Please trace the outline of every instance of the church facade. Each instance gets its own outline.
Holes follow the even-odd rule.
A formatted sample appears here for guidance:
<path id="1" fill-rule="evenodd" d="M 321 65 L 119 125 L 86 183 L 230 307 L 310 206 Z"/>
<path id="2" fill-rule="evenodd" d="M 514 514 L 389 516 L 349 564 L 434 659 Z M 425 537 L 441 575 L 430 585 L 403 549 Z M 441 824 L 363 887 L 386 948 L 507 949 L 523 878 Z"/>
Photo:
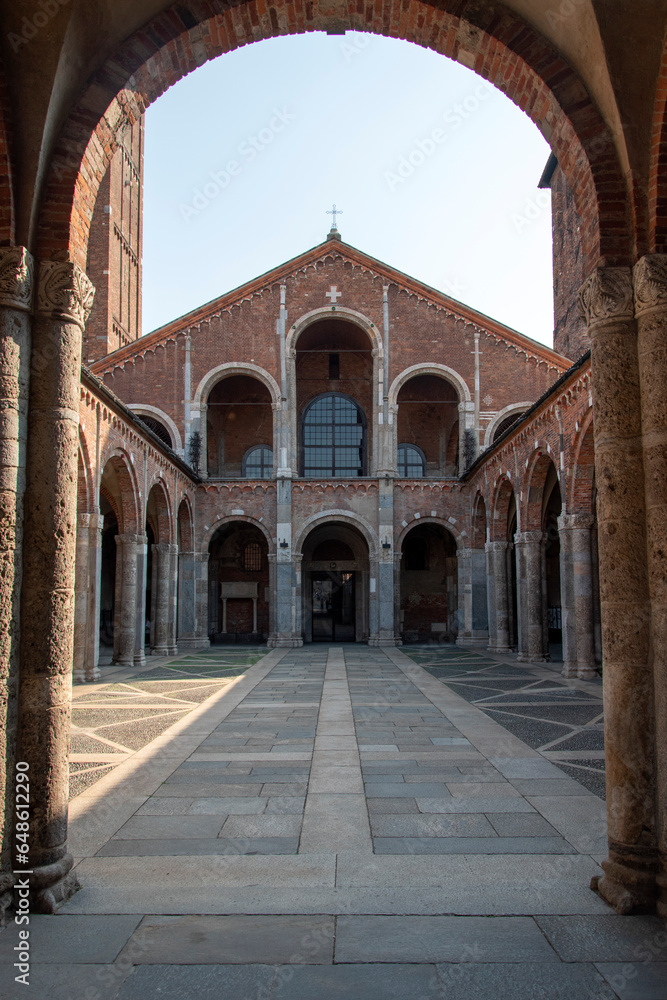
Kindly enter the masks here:
<path id="1" fill-rule="evenodd" d="M 517 651 L 521 660 L 541 660 L 562 645 L 565 674 L 592 677 L 601 658 L 596 582 L 591 394 L 588 356 L 572 361 L 346 244 L 334 226 L 324 243 L 154 332 L 90 363 L 82 382 L 78 590 L 75 677 L 91 680 L 99 675 L 100 648 L 122 663 L 142 662 L 147 650 L 160 654 L 220 642 L 258 642 L 279 647 L 326 641 L 390 645 L 414 642 L 448 642 Z M 87 350 L 104 339 L 89 320 Z"/>

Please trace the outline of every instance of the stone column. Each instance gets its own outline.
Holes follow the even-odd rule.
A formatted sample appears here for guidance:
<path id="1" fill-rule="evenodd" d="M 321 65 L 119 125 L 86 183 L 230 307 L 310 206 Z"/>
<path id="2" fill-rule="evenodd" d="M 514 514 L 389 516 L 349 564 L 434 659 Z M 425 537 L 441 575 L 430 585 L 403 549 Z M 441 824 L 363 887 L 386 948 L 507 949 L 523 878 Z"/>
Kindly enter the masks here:
<path id="1" fill-rule="evenodd" d="M 520 648 L 517 659 L 521 662 L 546 662 L 549 656 L 544 647 L 543 570 L 545 538 L 544 532 L 532 530 L 516 534 L 515 543 L 519 561 L 518 572 L 520 583 L 519 633 Z"/>
<path id="2" fill-rule="evenodd" d="M 28 763 L 31 786 L 30 860 L 33 871 L 30 880 L 33 911 L 53 913 L 59 901 L 68 897 L 76 886 L 76 879 L 69 875 L 73 862 L 66 845 L 68 788 L 68 759 L 73 648 L 78 460 L 78 417 L 82 332 L 94 298 L 94 287 L 78 266 L 64 260 L 51 260 L 40 263 L 36 316 L 34 321 L 31 360 L 24 528 L 19 701 L 18 759 Z"/>
<path id="3" fill-rule="evenodd" d="M 14 774 L 19 646 L 19 602 L 21 575 L 27 427 L 27 414 L 31 335 L 29 314 L 33 295 L 33 259 L 24 247 L 0 248 L 0 566 L 0 711 L 0 827 L 4 832 L 0 854 L 0 924 L 5 910 L 12 902 L 11 887 L 13 883 L 11 850 L 12 846 L 13 795 L 5 796 L 5 781 Z"/>
<path id="4" fill-rule="evenodd" d="M 485 549 L 471 549 L 472 618 L 472 633 L 473 643 L 484 648 L 488 646 L 489 638 L 489 618 L 488 614 L 486 556 Z"/>
<path id="5" fill-rule="evenodd" d="M 134 664 L 137 591 L 137 535 L 133 533 L 125 533 L 116 535 L 116 593 L 114 623 L 114 662 L 127 667 Z"/>
<path id="6" fill-rule="evenodd" d="M 277 544 L 275 574 L 275 624 L 273 637 L 269 641 L 273 647 L 297 647 L 303 644 L 301 629 L 300 556 L 293 560 L 292 553 L 291 492 L 291 480 L 287 478 L 277 480 Z"/>
<path id="7" fill-rule="evenodd" d="M 561 545 L 560 554 L 564 676 L 590 679 L 597 676 L 595 664 L 595 646 L 593 612 L 593 588 L 591 538 L 593 516 L 589 514 L 561 515 L 558 522 Z"/>
<path id="8" fill-rule="evenodd" d="M 393 479 L 385 478 L 379 480 L 379 555 L 377 565 L 377 605 L 378 623 L 377 636 L 369 640 L 369 645 L 380 646 L 396 646 L 395 628 L 394 557 L 393 550 L 394 516 L 393 495 L 394 483 Z M 384 433 L 384 453 L 386 457 L 387 441 L 390 429 L 386 427 Z"/>
<path id="9" fill-rule="evenodd" d="M 603 638 L 607 806 L 609 857 L 601 863 L 605 874 L 595 883 L 600 894 L 623 914 L 654 906 L 657 853 L 654 805 L 656 793 L 654 771 L 655 736 L 653 675 L 650 659 L 650 613 L 646 550 L 646 524 L 639 373 L 631 269 L 599 267 L 582 287 L 579 300 L 591 340 L 601 604 Z"/>
<path id="10" fill-rule="evenodd" d="M 459 546 L 457 550 L 458 585 L 458 632 L 456 644 L 462 646 L 469 646 L 473 644 L 472 633 L 472 550 Z"/>
<path id="11" fill-rule="evenodd" d="M 667 254 L 643 257 L 634 269 L 635 310 L 637 321 L 639 374 L 641 401 L 646 517 L 648 582 L 651 604 L 651 644 L 655 707 L 656 796 L 658 841 L 660 869 L 657 879 L 658 895 L 657 910 L 662 917 L 667 917 L 667 544 L 667 314 Z"/>
<path id="12" fill-rule="evenodd" d="M 497 643 L 497 627 L 494 554 L 495 554 L 494 543 L 488 541 L 485 545 L 487 586 L 486 587 L 487 597 L 487 609 L 489 636 L 489 640 L 487 649 L 492 652 L 496 651 Z"/>
<path id="13" fill-rule="evenodd" d="M 135 639 L 134 652 L 134 664 L 139 667 L 146 664 L 145 653 L 146 597 L 147 581 L 147 536 L 144 532 L 136 536 L 136 587 L 134 635 Z"/>
<path id="14" fill-rule="evenodd" d="M 94 681 L 100 678 L 99 661 L 101 569 L 102 545 L 102 537 L 104 518 L 98 511 L 90 515 L 88 558 L 89 572 L 88 583 L 89 589 L 86 634 L 85 672 L 87 681 Z"/>
<path id="15" fill-rule="evenodd" d="M 153 655 L 163 656 L 168 654 L 169 646 L 170 576 L 171 562 L 170 544 L 166 543 L 159 543 L 152 546 L 155 588 L 153 599 L 154 619 L 151 623 L 152 627 L 152 639 L 153 643 L 151 651 Z"/>
<path id="16" fill-rule="evenodd" d="M 509 632 L 509 585 L 507 569 L 509 543 L 505 541 L 497 541 L 490 544 L 493 548 L 494 589 L 495 601 L 496 641 L 494 651 L 500 653 L 505 653 L 510 651 Z"/>
<path id="17" fill-rule="evenodd" d="M 195 627 L 196 612 L 195 605 L 195 552 L 179 552 L 178 589 L 178 644 L 187 648 L 196 648 L 197 641 Z"/>
<path id="18" fill-rule="evenodd" d="M 170 594 L 168 624 L 168 655 L 174 655 L 178 654 L 177 639 L 178 599 L 179 553 L 177 544 L 170 544 Z"/>
<path id="19" fill-rule="evenodd" d="M 89 586 L 90 570 L 89 566 L 90 522 L 91 515 L 87 513 L 78 513 L 77 518 L 75 584 L 74 633 L 73 658 L 73 682 L 81 683 L 87 680 L 85 663 L 86 659 Z"/>

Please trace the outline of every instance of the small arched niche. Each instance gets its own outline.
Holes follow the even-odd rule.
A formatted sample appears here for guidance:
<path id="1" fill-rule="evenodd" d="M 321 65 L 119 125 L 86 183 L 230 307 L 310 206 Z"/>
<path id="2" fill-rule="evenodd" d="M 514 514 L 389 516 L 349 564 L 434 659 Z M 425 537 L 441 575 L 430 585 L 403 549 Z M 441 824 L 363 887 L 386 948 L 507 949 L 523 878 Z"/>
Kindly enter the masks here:
<path id="1" fill-rule="evenodd" d="M 414 445 L 423 453 L 425 461 L 425 475 L 438 478 L 458 476 L 459 448 L 459 397 L 456 389 L 447 379 L 435 374 L 419 374 L 405 381 L 398 393 L 397 437 L 400 444 Z"/>
<path id="2" fill-rule="evenodd" d="M 262 382 L 246 373 L 226 377 L 216 383 L 209 394 L 207 402 L 207 466 L 209 478 L 242 478 L 247 472 L 247 456 L 260 446 L 270 450 L 273 445 L 273 415 L 270 392 Z M 251 478 L 255 468 L 251 465 Z M 265 468 L 263 474 L 260 478 L 265 478 Z"/>

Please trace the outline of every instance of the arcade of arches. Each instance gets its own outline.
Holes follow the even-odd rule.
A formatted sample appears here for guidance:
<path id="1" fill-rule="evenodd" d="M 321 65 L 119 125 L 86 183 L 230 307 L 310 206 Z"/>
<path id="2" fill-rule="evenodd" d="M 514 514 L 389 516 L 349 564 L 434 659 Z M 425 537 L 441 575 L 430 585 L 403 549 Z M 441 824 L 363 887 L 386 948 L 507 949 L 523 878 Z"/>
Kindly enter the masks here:
<path id="1" fill-rule="evenodd" d="M 609 849 L 598 891 L 621 912 L 667 909 L 667 580 L 664 539 L 667 455 L 667 151 L 665 101 L 667 13 L 662 5 L 582 0 L 563 11 L 534 0 L 445 0 L 436 8 L 417 0 L 379 5 L 367 17 L 359 5 L 220 3 L 118 3 L 68 4 L 28 41 L 21 33 L 35 12 L 28 0 L 17 0 L 0 11 L 3 65 L 0 83 L 0 293 L 2 416 L 2 753 L 9 776 L 16 760 L 29 760 L 36 809 L 31 821 L 34 908 L 50 912 L 72 889 L 67 841 L 66 774 L 70 677 L 95 678 L 102 646 L 120 663 L 141 663 L 146 654 L 250 636 L 280 647 L 328 637 L 388 645 L 429 635 L 540 661 L 561 645 L 566 675 L 588 678 L 604 659 Z M 103 341 L 119 348 L 100 358 L 88 323 L 95 291 L 86 271 L 97 193 L 115 151 L 139 148 L 124 138 L 162 91 L 199 64 L 241 44 L 274 34 L 349 28 L 396 34 L 457 59 L 506 91 L 550 141 L 558 167 L 550 172 L 556 220 L 577 219 L 567 268 L 558 266 L 555 351 L 549 350 L 344 244 L 335 230 L 325 243 L 138 342 L 119 327 Z M 4 795 L 2 902 L 11 899 L 11 797 Z M 151 391 L 156 364 L 173 373 L 173 387 L 158 400 Z M 79 377 L 82 339 L 92 369 Z M 250 331 L 263 331 L 249 362 Z"/>

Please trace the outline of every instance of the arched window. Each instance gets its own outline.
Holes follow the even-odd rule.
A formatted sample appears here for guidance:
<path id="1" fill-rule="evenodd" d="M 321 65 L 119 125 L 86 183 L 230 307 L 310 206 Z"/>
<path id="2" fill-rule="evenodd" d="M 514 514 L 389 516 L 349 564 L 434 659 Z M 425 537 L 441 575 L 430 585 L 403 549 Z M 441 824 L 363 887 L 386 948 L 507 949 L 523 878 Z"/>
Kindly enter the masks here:
<path id="1" fill-rule="evenodd" d="M 317 478 L 350 478 L 365 475 L 365 421 L 363 412 L 351 398 L 338 394 L 326 394 L 315 399 L 304 412 L 302 427 L 302 473 L 304 477 Z"/>
<path id="2" fill-rule="evenodd" d="M 397 451 L 397 456 L 398 474 L 400 477 L 413 478 L 422 478 L 425 474 L 425 457 L 423 451 L 415 445 L 407 444 L 399 444 Z"/>
<path id="3" fill-rule="evenodd" d="M 262 445 L 253 447 L 248 450 L 243 458 L 242 469 L 242 476 L 249 478 L 263 479 L 272 477 L 273 467 L 273 452 L 270 447 Z"/>

